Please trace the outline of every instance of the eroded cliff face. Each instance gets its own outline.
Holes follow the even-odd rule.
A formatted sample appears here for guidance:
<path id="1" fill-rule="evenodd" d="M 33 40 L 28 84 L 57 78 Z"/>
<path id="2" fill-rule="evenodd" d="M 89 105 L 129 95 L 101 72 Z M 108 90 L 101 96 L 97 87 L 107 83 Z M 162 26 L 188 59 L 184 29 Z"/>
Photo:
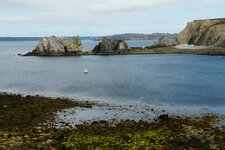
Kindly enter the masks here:
<path id="1" fill-rule="evenodd" d="M 210 46 L 225 47 L 225 18 L 223 19 L 218 19 L 200 20 L 196 20 L 192 22 L 189 22 L 185 28 L 179 35 L 178 37 L 180 45 L 181 44 L 186 44 L 201 45 Z"/>
<path id="2" fill-rule="evenodd" d="M 79 37 L 74 37 L 63 39 L 53 36 L 49 36 L 51 37 L 46 37 L 41 40 L 40 41 L 38 45 L 33 51 L 26 54 L 24 55 L 27 56 L 52 56 L 69 55 L 80 55 L 83 49 L 81 41 Z"/>
<path id="3" fill-rule="evenodd" d="M 154 46 L 161 47 L 172 46 L 186 44 L 190 45 L 205 46 L 224 47 L 225 47 L 225 18 L 220 18 L 222 19 L 216 19 L 200 20 L 196 20 L 188 23 L 184 30 L 182 31 L 177 35 L 176 34 L 168 36 L 164 36 L 157 41 L 154 45 Z"/>

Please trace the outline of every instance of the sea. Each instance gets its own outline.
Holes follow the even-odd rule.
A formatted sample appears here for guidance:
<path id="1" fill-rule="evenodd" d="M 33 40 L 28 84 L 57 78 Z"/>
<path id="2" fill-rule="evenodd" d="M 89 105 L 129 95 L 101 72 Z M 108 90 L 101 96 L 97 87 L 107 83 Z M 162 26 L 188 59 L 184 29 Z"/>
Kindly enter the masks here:
<path id="1" fill-rule="evenodd" d="M 207 113 L 214 113 L 225 114 L 225 56 L 210 56 L 192 55 L 170 54 L 138 55 L 95 56 L 39 57 L 34 56 L 26 57 L 20 56 L 17 54 L 24 54 L 34 49 L 39 41 L 0 41 L 0 92 L 17 93 L 28 95 L 37 95 L 57 97 L 64 97 L 71 98 L 82 101 L 91 101 L 118 104 L 137 105 L 148 105 L 154 107 L 161 107 L 165 109 L 183 112 L 188 112 L 192 113 L 196 111 Z M 153 40 L 145 40 L 143 41 L 127 41 L 129 46 L 134 47 L 143 47 L 152 45 Z M 84 47 L 84 51 L 92 50 L 99 41 L 82 40 Z M 84 68 L 88 69 L 88 74 L 83 73 Z"/>

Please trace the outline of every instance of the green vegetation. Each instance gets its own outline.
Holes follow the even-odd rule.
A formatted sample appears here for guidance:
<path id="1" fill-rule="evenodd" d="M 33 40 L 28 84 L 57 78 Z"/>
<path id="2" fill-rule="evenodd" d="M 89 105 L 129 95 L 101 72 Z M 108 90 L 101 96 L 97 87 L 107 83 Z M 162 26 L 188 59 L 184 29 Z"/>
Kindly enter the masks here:
<path id="1" fill-rule="evenodd" d="M 172 132 L 169 130 L 157 130 L 153 131 L 148 131 L 141 133 L 118 134 L 117 134 L 109 136 L 99 136 L 85 135 L 79 134 L 75 132 L 69 135 L 64 142 L 64 144 L 67 149 L 78 150 L 87 149 L 85 150 L 94 149 L 102 150 L 121 149 L 128 149 L 132 150 L 141 149 L 162 149 L 166 147 L 170 147 L 169 143 L 165 143 L 170 137 Z"/>
<path id="2" fill-rule="evenodd" d="M 93 122 L 89 124 L 85 123 L 78 125 L 74 128 L 55 129 L 54 126 L 41 127 L 41 124 L 52 118 L 54 120 L 54 113 L 60 110 L 73 107 L 86 107 L 90 108 L 95 104 L 87 103 L 89 102 L 83 103 L 75 102 L 64 99 L 53 99 L 36 96 L 28 96 L 24 97 L 19 95 L 0 94 L 0 149 L 17 149 L 32 150 L 36 149 L 49 150 L 49 149 L 56 150 L 80 150 L 78 149 L 85 150 L 93 149 L 100 150 L 125 149 L 129 150 L 156 149 L 178 149 L 219 150 L 225 150 L 225 127 L 218 128 L 212 125 L 219 121 L 219 116 L 209 115 L 198 117 L 188 117 L 170 116 L 166 114 L 159 116 L 154 122 L 125 120 L 118 122 L 110 122 L 102 120 Z M 38 126 L 43 128 L 35 128 Z"/>
<path id="3" fill-rule="evenodd" d="M 88 108 L 92 107 L 92 104 L 88 103 L 82 103 L 71 101 L 67 99 L 60 99 L 46 98 L 38 96 L 28 96 L 24 97 L 20 95 L 19 95 L 0 94 L 0 130 L 4 131 L 21 130 L 25 131 L 32 130 L 36 127 L 46 122 L 46 120 L 54 120 L 54 113 L 60 110 L 69 108 L 78 107 L 88 107 Z"/>

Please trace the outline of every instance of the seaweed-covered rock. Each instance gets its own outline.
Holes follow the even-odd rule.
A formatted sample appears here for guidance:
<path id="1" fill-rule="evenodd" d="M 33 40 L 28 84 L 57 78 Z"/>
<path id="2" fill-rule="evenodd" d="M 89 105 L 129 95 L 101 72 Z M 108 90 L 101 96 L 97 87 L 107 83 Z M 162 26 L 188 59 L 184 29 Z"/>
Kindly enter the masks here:
<path id="1" fill-rule="evenodd" d="M 26 54 L 24 55 L 27 56 L 52 56 L 69 55 L 80 55 L 82 51 L 82 44 L 79 37 L 73 37 L 64 39 L 60 39 L 60 38 L 53 36 L 49 36 L 51 37 L 46 37 L 41 40 L 38 45 L 33 51 Z"/>
<path id="2" fill-rule="evenodd" d="M 104 38 L 94 49 L 93 52 L 121 52 L 125 51 L 129 48 L 126 42 L 122 40 L 112 40 L 108 38 Z"/>

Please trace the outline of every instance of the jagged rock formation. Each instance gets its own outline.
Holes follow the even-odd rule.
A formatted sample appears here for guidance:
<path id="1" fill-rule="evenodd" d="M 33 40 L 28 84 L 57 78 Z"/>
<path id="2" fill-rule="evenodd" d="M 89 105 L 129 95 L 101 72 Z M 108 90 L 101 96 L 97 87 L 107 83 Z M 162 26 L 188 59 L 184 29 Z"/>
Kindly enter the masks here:
<path id="1" fill-rule="evenodd" d="M 179 43 L 177 35 L 178 36 L 177 34 L 172 34 L 174 35 L 165 35 L 158 40 L 158 41 L 154 43 L 154 46 L 159 47 L 174 46 L 178 45 Z"/>
<path id="2" fill-rule="evenodd" d="M 201 45 L 210 46 L 225 47 L 225 18 L 220 18 L 222 19 L 218 19 L 200 20 L 196 20 L 192 22 L 189 22 L 185 28 L 179 35 L 179 40 L 180 44 L 186 44 Z"/>
<path id="3" fill-rule="evenodd" d="M 93 52 L 96 53 L 109 53 L 107 52 L 111 53 L 112 52 L 117 53 L 121 53 L 128 50 L 129 47 L 128 46 L 126 42 L 122 40 L 112 40 L 108 38 L 104 38 L 94 49 Z"/>
<path id="4" fill-rule="evenodd" d="M 26 54 L 24 55 L 27 56 L 52 56 L 69 55 L 81 55 L 82 51 L 82 44 L 79 37 L 73 37 L 64 39 L 60 39 L 60 38 L 53 36 L 49 36 L 51 37 L 46 37 L 41 40 L 38 45 L 33 51 Z"/>
<path id="5" fill-rule="evenodd" d="M 74 37 L 63 39 L 65 50 L 68 52 L 78 51 L 82 51 L 83 48 L 82 43 L 79 37 L 79 36 L 75 37 Z"/>

